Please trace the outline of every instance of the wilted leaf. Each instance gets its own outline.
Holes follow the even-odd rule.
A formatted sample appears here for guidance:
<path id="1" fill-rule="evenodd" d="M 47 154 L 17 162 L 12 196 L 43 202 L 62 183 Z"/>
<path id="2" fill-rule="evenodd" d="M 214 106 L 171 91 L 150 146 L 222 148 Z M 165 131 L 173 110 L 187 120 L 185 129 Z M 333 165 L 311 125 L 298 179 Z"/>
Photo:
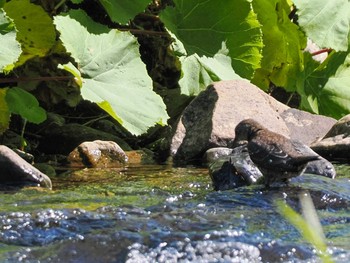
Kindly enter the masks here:
<path id="1" fill-rule="evenodd" d="M 56 27 L 61 33 L 60 37 L 65 47 L 75 60 L 82 77 L 82 87 L 81 91 L 83 98 L 96 103 L 107 112 L 121 123 L 127 129 L 133 134 L 138 135 L 146 132 L 148 128 L 158 123 L 158 124 L 165 125 L 168 118 L 164 104 L 160 96 L 153 92 L 152 87 L 152 81 L 148 75 L 145 65 L 140 59 L 139 46 L 136 39 L 130 33 L 112 30 L 108 33 L 100 34 L 92 34 L 77 21 L 68 16 L 56 16 L 55 21 Z M 84 42 L 79 40 L 84 38 Z"/>
<path id="2" fill-rule="evenodd" d="M 215 55 L 220 48 L 222 43 L 225 42 L 232 60 L 233 69 L 241 76 L 247 78 L 251 78 L 255 69 L 260 68 L 261 53 L 263 45 L 261 27 L 253 10 L 251 5 L 248 1 L 244 0 L 174 0 L 175 7 L 168 7 L 162 12 L 161 17 L 166 26 L 184 45 L 189 55 L 194 54 L 211 57 Z"/>

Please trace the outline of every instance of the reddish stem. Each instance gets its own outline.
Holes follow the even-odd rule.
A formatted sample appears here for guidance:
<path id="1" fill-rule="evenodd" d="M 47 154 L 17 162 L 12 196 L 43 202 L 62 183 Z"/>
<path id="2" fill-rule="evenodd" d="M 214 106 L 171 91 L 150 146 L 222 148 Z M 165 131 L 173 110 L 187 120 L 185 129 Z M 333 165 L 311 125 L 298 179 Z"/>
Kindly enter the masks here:
<path id="1" fill-rule="evenodd" d="M 310 54 L 313 56 L 315 56 L 323 53 L 327 53 L 333 50 L 329 48 L 325 48 L 320 50 L 319 50 L 312 53 Z"/>

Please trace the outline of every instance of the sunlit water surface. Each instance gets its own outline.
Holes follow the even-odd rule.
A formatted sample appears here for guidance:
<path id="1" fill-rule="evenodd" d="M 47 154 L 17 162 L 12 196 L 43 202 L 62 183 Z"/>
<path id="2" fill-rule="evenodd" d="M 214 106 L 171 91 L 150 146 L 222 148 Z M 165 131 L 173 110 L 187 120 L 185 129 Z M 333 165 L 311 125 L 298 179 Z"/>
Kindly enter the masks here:
<path id="1" fill-rule="evenodd" d="M 168 166 L 150 166 L 130 167 L 123 169 L 89 169 L 61 175 L 53 179 L 54 190 L 50 191 L 34 188 L 0 192 L 0 262 L 179 262 L 321 262 L 312 246 L 306 242 L 296 229 L 276 210 L 275 200 L 283 200 L 295 209 L 300 212 L 298 195 L 305 190 L 309 191 L 313 200 L 327 239 L 328 249 L 335 262 L 349 262 L 350 254 L 350 170 L 349 166 L 337 165 L 338 177 L 334 180 L 316 176 L 306 175 L 293 179 L 288 186 L 284 185 L 267 190 L 262 186 L 251 186 L 220 192 L 213 192 L 207 169 L 197 168 L 175 168 Z"/>

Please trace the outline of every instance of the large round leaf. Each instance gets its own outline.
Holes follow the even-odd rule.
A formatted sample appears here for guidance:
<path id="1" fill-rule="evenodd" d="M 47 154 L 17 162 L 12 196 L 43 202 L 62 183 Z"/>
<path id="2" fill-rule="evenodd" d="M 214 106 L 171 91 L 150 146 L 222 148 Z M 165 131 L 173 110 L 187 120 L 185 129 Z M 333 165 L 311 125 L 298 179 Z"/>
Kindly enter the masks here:
<path id="1" fill-rule="evenodd" d="M 82 77 L 82 94 L 83 98 L 96 103 L 122 124 L 125 128 L 135 135 L 139 135 L 146 132 L 148 128 L 156 124 L 165 124 L 168 118 L 164 104 L 160 96 L 153 92 L 152 87 L 152 81 L 148 75 L 145 65 L 140 59 L 139 46 L 136 39 L 132 35 L 127 32 L 121 32 L 111 29 L 109 33 L 93 34 L 87 30 L 88 26 L 84 27 L 76 20 L 68 16 L 56 16 L 54 22 L 60 33 L 60 37 L 65 47 L 75 60 Z"/>
<path id="2" fill-rule="evenodd" d="M 211 57 L 215 55 L 221 47 L 222 43 L 225 42 L 229 52 L 234 70 L 241 76 L 247 78 L 251 78 L 255 69 L 260 67 L 262 44 L 262 36 L 261 27 L 253 10 L 251 3 L 245 0 L 174 0 L 175 7 L 167 7 L 165 11 L 161 14 L 161 19 L 169 30 L 176 35 L 179 40 L 183 43 L 189 55 L 196 53 L 200 56 L 204 55 Z"/>
<path id="3" fill-rule="evenodd" d="M 348 0 L 293 0 L 298 9 L 298 22 L 312 40 L 320 47 L 325 47 L 334 49 L 338 51 L 346 51 L 348 48 L 348 39 L 350 27 L 349 25 L 350 17 L 350 4 Z"/>

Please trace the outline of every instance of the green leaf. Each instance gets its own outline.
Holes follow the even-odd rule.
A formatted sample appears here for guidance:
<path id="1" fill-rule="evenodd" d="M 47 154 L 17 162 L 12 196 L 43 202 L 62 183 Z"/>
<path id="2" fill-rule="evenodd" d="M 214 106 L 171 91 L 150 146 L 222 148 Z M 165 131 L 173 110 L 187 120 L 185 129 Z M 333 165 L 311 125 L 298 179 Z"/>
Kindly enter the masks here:
<path id="1" fill-rule="evenodd" d="M 215 81 L 235 79 L 241 78 L 236 74 L 232 68 L 231 63 L 231 58 L 227 56 L 228 50 L 223 42 L 223 46 L 221 50 L 211 58 L 204 56 L 201 57 L 196 54 L 190 56 L 186 56 L 180 57 L 180 61 L 182 65 L 182 76 L 179 82 L 182 94 L 190 96 L 194 96 L 197 95 L 209 85 Z"/>
<path id="2" fill-rule="evenodd" d="M 298 9 L 298 22 L 309 38 L 321 48 L 331 48 L 338 51 L 345 51 L 348 49 L 349 21 L 350 4 L 348 0 L 339 0 L 335 1 L 323 0 L 294 0 L 294 3 Z"/>
<path id="3" fill-rule="evenodd" d="M 13 113 L 18 114 L 28 121 L 33 123 L 38 124 L 42 122 L 46 119 L 46 113 L 44 109 L 40 107 L 38 102 L 36 98 L 31 94 L 20 88 L 15 87 L 8 89 L 5 98 L 10 111 Z"/>
<path id="4" fill-rule="evenodd" d="M 276 86 L 283 87 L 288 91 L 296 91 L 296 83 L 303 69 L 303 51 L 306 46 L 306 38 L 297 25 L 291 22 L 288 16 L 290 12 L 290 7 L 285 0 L 260 0 L 258 1 L 253 1 L 254 12 L 255 11 L 262 26 L 264 46 L 263 51 L 263 58 L 261 64 L 261 69 L 258 69 L 256 74 L 252 82 L 265 90 L 269 88 L 270 81 L 276 85 Z"/>
<path id="5" fill-rule="evenodd" d="M 150 5 L 151 0 L 143 0 L 131 1 L 127 0 L 121 1 L 122 0 L 117 1 L 109 0 L 99 0 L 99 1 L 105 9 L 107 12 L 112 21 L 123 24 L 126 24 L 138 14 L 144 11 L 148 5 L 149 3 Z"/>
<path id="6" fill-rule="evenodd" d="M 315 219 L 312 214 L 306 213 L 305 219 L 290 207 L 290 206 L 286 204 L 282 201 L 279 200 L 275 202 L 278 212 L 294 226 L 300 233 L 306 241 L 313 245 L 316 249 L 316 251 L 324 263 L 332 263 L 333 261 L 327 251 L 327 247 L 325 242 L 323 233 L 321 227 L 321 232 L 317 231 L 316 226 L 311 223 L 318 219 L 317 214 Z M 317 224 L 320 224 L 318 220 Z"/>
<path id="7" fill-rule="evenodd" d="M 128 130 L 135 135 L 139 135 L 146 132 L 149 128 L 157 123 L 162 125 L 166 124 L 168 117 L 164 104 L 160 96 L 153 92 L 152 87 L 152 81 L 148 75 L 145 65 L 140 59 L 139 48 L 136 38 L 127 32 L 120 32 L 116 30 L 111 30 L 107 33 L 97 35 L 91 33 L 77 21 L 69 16 L 55 16 L 55 23 L 57 28 L 61 34 L 60 37 L 65 47 L 75 60 L 82 77 L 82 87 L 81 91 L 83 98 L 94 102 L 116 119 Z M 84 38 L 84 42 L 79 40 Z"/>
<path id="8" fill-rule="evenodd" d="M 5 99 L 7 88 L 0 88 L 0 134 L 1 134 L 5 131 L 6 131 L 9 125 L 10 118 L 10 114 L 7 103 Z"/>
<path id="9" fill-rule="evenodd" d="M 0 41 L 1 45 L 0 52 L 0 72 L 7 72 L 13 69 L 14 65 L 21 53 L 20 43 L 16 41 L 16 29 L 12 20 L 11 21 L 1 9 L 0 11 Z"/>
<path id="10" fill-rule="evenodd" d="M 350 82 L 350 56 L 347 52 L 332 53 L 326 61 L 325 61 L 313 72 L 306 77 L 302 87 L 300 89 L 304 89 L 305 96 L 303 97 L 302 106 L 307 109 L 312 108 L 316 113 L 333 117 L 338 119 L 347 114 L 350 113 L 350 86 L 348 85 Z"/>
<path id="11" fill-rule="evenodd" d="M 211 57 L 221 48 L 221 44 L 225 42 L 229 52 L 234 70 L 241 76 L 249 79 L 252 77 L 254 70 L 260 67 L 261 53 L 263 45 L 261 27 L 253 10 L 251 3 L 245 0 L 174 0 L 175 7 L 168 7 L 162 12 L 160 17 L 166 26 L 184 45 L 189 55 L 194 54 Z"/>
<path id="12" fill-rule="evenodd" d="M 23 51 L 16 65 L 20 65 L 24 63 L 29 59 L 37 56 L 42 57 L 46 55 L 55 43 L 56 39 L 56 34 L 52 20 L 44 10 L 40 6 L 33 4 L 28 0 L 11 0 L 4 5 L 4 9 L 9 17 L 13 20 L 18 31 L 17 35 L 17 39 L 21 44 Z"/>
<path id="13" fill-rule="evenodd" d="M 59 64 L 58 67 L 58 68 L 63 69 L 69 72 L 74 76 L 74 80 L 77 85 L 81 88 L 83 83 L 83 80 L 82 80 L 80 71 L 70 62 L 64 65 Z"/>

